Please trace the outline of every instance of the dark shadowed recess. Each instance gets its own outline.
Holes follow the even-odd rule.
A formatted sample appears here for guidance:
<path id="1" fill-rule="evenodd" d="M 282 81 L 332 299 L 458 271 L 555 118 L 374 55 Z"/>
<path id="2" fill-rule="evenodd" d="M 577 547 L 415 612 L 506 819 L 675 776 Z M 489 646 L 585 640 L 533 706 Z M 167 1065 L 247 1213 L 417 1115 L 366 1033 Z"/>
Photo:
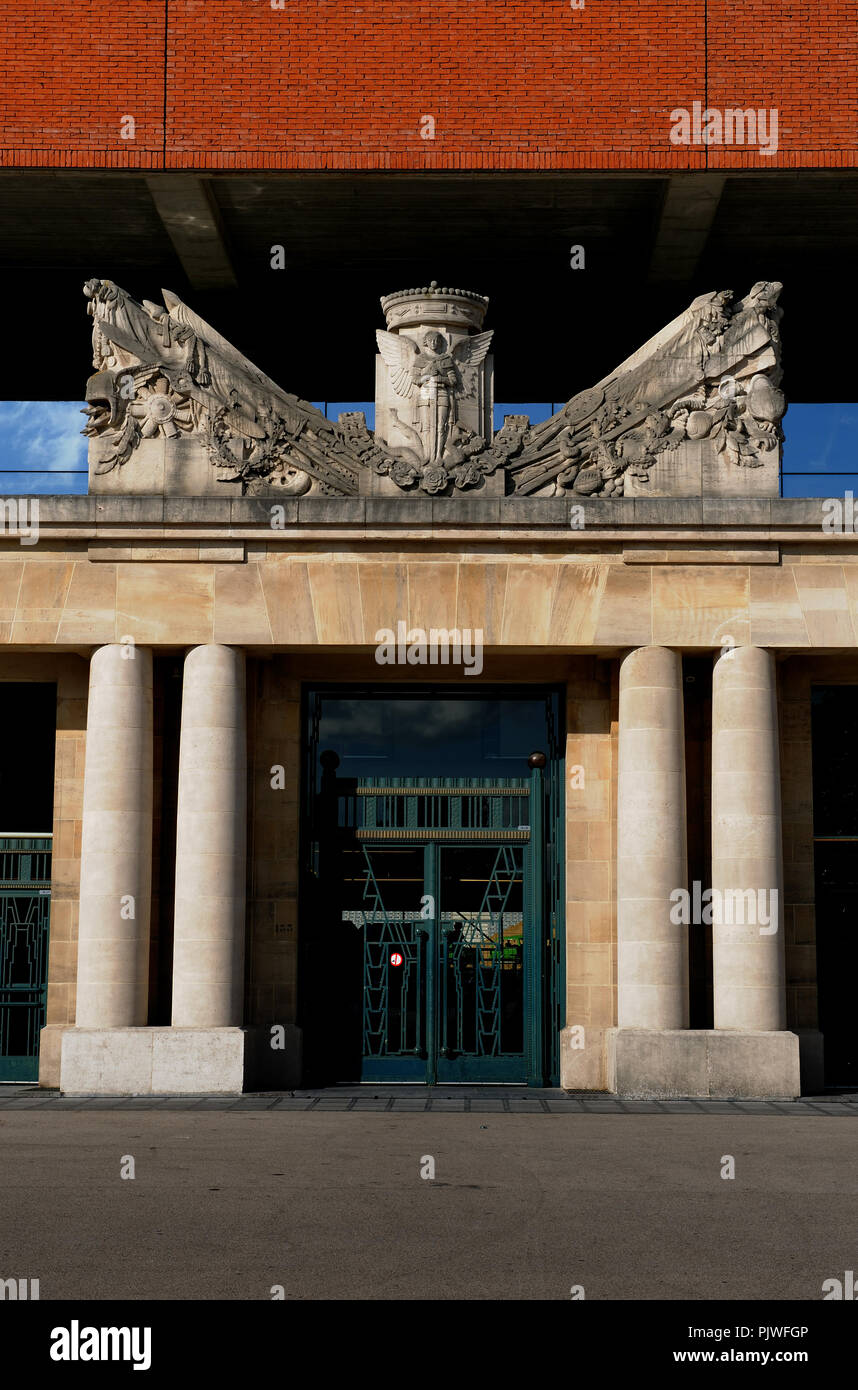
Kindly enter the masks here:
<path id="1" fill-rule="evenodd" d="M 496 399 L 561 401 L 601 378 L 703 291 L 729 287 L 741 296 L 760 278 L 783 281 L 786 393 L 805 402 L 854 398 L 851 358 L 830 349 L 840 324 L 855 319 L 858 242 L 858 175 L 847 171 L 731 172 L 704 227 L 689 202 L 686 223 L 663 217 L 669 180 L 664 174 L 275 174 L 260 172 L 204 178 L 218 225 L 218 259 L 233 269 L 232 286 L 211 288 L 176 251 L 145 177 L 119 172 L 0 172 L 0 269 L 16 277 L 15 350 L 5 365 L 4 393 L 7 399 L 77 399 L 91 368 L 82 282 L 92 275 L 114 279 L 138 298 L 159 299 L 161 286 L 174 290 L 287 389 L 312 400 L 370 400 L 374 394 L 374 328 L 381 326 L 380 295 L 436 281 L 489 295 L 487 326 L 495 330 Z M 584 246 L 586 269 L 570 269 L 570 249 Z M 271 269 L 271 248 L 283 246 L 286 269 Z"/>

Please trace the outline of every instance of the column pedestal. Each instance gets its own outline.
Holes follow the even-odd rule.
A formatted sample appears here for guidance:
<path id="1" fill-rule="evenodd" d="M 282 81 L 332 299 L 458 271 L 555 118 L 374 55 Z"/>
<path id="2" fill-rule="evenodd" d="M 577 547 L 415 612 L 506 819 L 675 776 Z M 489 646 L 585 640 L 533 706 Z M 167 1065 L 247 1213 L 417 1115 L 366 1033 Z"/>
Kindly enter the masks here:
<path id="1" fill-rule="evenodd" d="M 687 889 L 684 723 L 681 656 L 675 651 L 652 646 L 629 653 L 620 666 L 617 838 L 618 1028 L 605 1030 L 603 1069 L 608 1089 L 622 1094 L 653 1097 L 697 1093 L 702 1075 L 700 1045 L 688 1030 L 688 927 L 673 919 L 674 893 Z"/>
<path id="2" fill-rule="evenodd" d="M 797 1036 L 790 1032 L 729 1032 L 721 1030 L 655 1030 L 613 1029 L 606 1033 L 606 1070 L 609 1090 L 628 1098 L 651 1099 L 709 1098 L 714 1099 L 794 1099 L 798 1094 L 799 1045 Z"/>
<path id="3" fill-rule="evenodd" d="M 165 1026 L 107 1030 L 91 1029 L 66 1030 L 62 1046 L 62 1090 L 68 1094 L 182 1095 L 237 1094 L 249 1089 L 288 1090 L 300 1084 L 301 1057 L 300 1030 L 287 1028 L 284 1050 L 271 1049 L 271 1031 L 268 1027 L 176 1028 Z"/>

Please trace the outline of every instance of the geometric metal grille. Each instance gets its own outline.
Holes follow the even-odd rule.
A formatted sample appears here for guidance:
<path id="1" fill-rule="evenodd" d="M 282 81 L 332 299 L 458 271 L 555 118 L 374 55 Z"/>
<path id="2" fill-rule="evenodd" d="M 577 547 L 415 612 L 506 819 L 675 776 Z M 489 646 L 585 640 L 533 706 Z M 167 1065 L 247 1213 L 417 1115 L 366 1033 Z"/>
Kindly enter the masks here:
<path id="1" fill-rule="evenodd" d="M 419 909 L 413 918 L 386 909 L 375 873 L 370 852 L 364 847 L 365 875 L 362 910 L 349 916 L 364 932 L 363 1054 L 365 1058 L 388 1056 L 420 1056 L 424 1046 L 425 1019 L 423 1007 L 426 933 L 420 926 Z M 393 965 L 390 960 L 395 954 L 401 957 L 401 963 Z"/>
<path id="2" fill-rule="evenodd" d="M 368 778 L 356 786 L 352 795 L 342 795 L 340 805 L 340 827 L 353 829 L 360 840 L 402 839 L 437 840 L 527 840 L 530 784 L 526 778 L 488 779 L 465 778 L 445 784 L 441 779 L 393 778 L 377 779 Z"/>
<path id="3" fill-rule="evenodd" d="M 45 1021 L 47 986 L 47 959 L 49 928 L 52 836 L 0 836 L 0 1081 L 36 1080 L 38 1076 L 39 1035 Z"/>
<path id="4" fill-rule="evenodd" d="M 480 907 L 477 913 L 441 913 L 440 947 L 441 1011 L 441 1055 L 469 1054 L 477 1058 L 523 1053 L 521 1030 L 515 1028 L 513 1036 L 504 1037 L 504 1006 L 510 993 L 522 988 L 523 950 L 522 914 L 506 911 L 515 888 L 521 884 L 523 869 L 523 850 L 509 846 L 498 848 Z M 518 929 L 516 936 L 505 935 L 510 917 Z"/>

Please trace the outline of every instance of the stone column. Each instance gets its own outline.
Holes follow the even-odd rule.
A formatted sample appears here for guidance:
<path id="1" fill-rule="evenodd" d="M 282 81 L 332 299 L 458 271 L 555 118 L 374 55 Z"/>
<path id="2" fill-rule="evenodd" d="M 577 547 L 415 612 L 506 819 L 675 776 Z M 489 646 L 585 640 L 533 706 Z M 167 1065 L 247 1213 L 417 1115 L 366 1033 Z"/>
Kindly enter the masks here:
<path id="1" fill-rule="evenodd" d="M 784 958 L 781 809 L 775 667 L 772 655 L 758 647 L 736 647 L 715 661 L 713 686 L 712 787 L 713 982 L 715 1029 L 782 1031 L 786 1025 Z"/>
<path id="2" fill-rule="evenodd" d="M 682 671 L 680 654 L 661 647 L 644 647 L 628 654 L 620 667 L 617 883 L 618 913 L 618 1027 L 672 1030 L 688 1028 L 688 959 L 687 926 L 671 922 L 671 892 L 687 888 L 685 767 Z"/>
<path id="3" fill-rule="evenodd" d="M 91 660 L 88 702 L 82 821 L 80 900 L 76 1010 L 77 1028 L 111 1029 L 147 1025 L 151 886 L 153 764 L 152 723 L 152 656 L 149 650 L 113 643 L 98 649 Z"/>
<path id="4" fill-rule="evenodd" d="M 245 659 L 242 651 L 225 646 L 204 644 L 187 653 L 184 670 L 178 789 L 172 1023 L 175 1028 L 220 1028 L 240 1025 L 243 1020 L 246 842 L 246 744 Z"/>

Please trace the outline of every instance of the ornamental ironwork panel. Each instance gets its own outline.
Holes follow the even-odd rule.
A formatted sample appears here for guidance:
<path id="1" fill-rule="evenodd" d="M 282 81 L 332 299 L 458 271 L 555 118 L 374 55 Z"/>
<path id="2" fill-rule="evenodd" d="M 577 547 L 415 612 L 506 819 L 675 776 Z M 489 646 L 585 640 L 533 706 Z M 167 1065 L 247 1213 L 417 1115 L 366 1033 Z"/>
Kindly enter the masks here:
<path id="1" fill-rule="evenodd" d="M 477 1058 L 524 1054 L 521 1020 L 521 996 L 523 981 L 524 937 L 523 911 L 508 911 L 517 889 L 520 900 L 523 875 L 523 851 L 506 845 L 497 849 L 478 911 L 444 912 L 443 889 L 439 939 L 440 959 L 441 1006 L 440 1054 L 446 1057 L 469 1055 Z"/>
<path id="2" fill-rule="evenodd" d="M 363 903 L 356 926 L 363 930 L 364 954 L 363 1043 L 365 1058 L 422 1056 L 425 1047 L 424 988 L 426 931 L 414 920 L 397 911 L 388 912 L 376 877 L 371 853 L 364 848 L 365 876 Z"/>
<path id="3" fill-rule="evenodd" d="M 39 1035 L 45 1021 L 47 986 L 47 960 L 50 906 L 51 836 L 0 836 L 0 1081 L 25 1081 L 38 1079 Z"/>

